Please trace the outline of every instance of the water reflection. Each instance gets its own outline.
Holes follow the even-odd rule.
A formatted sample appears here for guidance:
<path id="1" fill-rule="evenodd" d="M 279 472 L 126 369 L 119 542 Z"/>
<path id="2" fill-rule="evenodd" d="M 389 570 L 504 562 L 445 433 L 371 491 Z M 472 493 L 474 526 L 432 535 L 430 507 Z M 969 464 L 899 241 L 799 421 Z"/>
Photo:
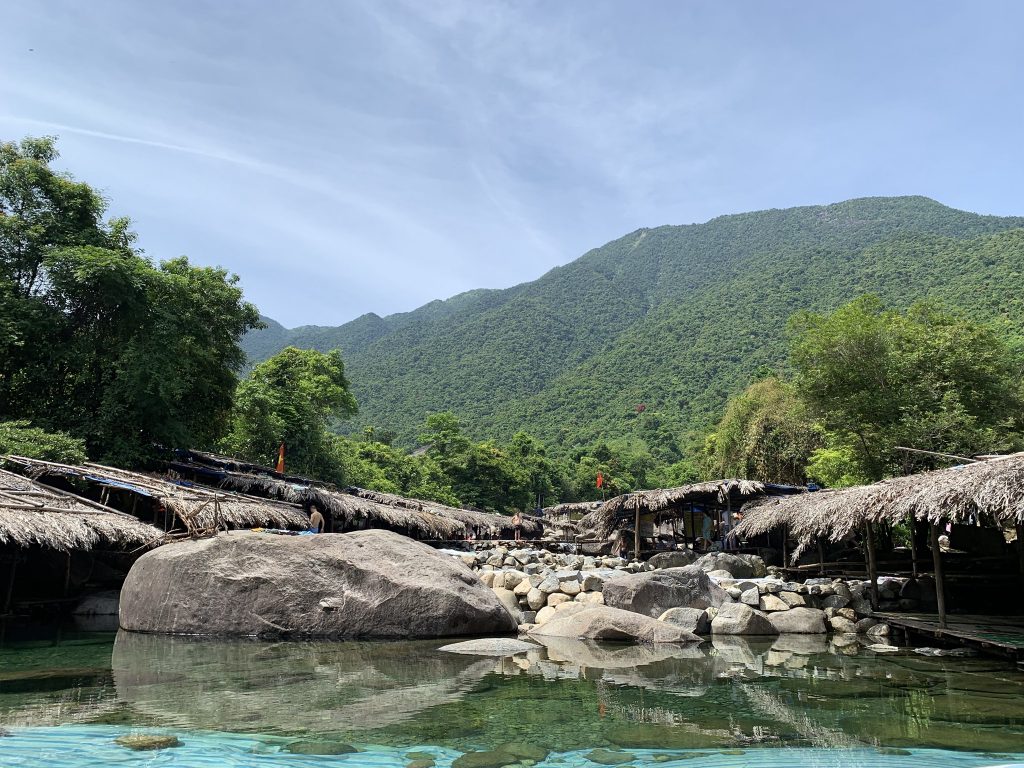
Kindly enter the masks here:
<path id="1" fill-rule="evenodd" d="M 772 641 L 752 642 L 740 637 L 718 637 L 699 646 L 627 646 L 546 637 L 531 650 L 504 659 L 438 652 L 441 642 L 368 643 L 219 641 L 120 633 L 114 642 L 110 670 L 80 681 L 54 667 L 46 684 L 18 679 L 18 671 L 0 662 L 0 724 L 45 724 L 75 721 L 250 733 L 331 737 L 354 743 L 400 746 L 431 745 L 459 750 L 488 749 L 510 742 L 533 744 L 552 752 L 605 747 L 628 749 L 728 749 L 776 746 L 843 748 L 882 746 L 903 748 L 924 747 L 1001 752 L 1024 750 L 1024 675 L 999 660 L 931 658 L 914 655 L 878 656 L 859 643 L 845 644 L 814 636 L 781 636 Z M 11 661 L 9 649 L 0 648 L 0 661 Z M 73 648 L 65 663 L 74 669 Z"/>

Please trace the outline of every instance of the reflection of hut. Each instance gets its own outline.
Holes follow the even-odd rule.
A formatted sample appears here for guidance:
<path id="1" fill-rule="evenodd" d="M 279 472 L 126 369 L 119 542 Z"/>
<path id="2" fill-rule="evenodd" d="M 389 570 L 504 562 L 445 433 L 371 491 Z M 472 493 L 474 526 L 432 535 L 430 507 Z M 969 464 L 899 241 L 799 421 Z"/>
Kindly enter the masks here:
<path id="1" fill-rule="evenodd" d="M 10 456 L 8 462 L 19 467 L 29 476 L 56 487 L 64 487 L 93 497 L 102 504 L 150 521 L 164 531 L 185 530 L 193 533 L 221 528 L 268 527 L 301 530 L 309 527 L 308 515 L 292 504 L 278 502 L 234 492 L 213 489 L 186 481 L 174 480 L 89 463 L 78 466 Z"/>
<path id="2" fill-rule="evenodd" d="M 744 507 L 745 518 L 735 531 L 736 536 L 760 534 L 772 530 L 785 529 L 794 545 L 793 559 L 820 541 L 838 542 L 863 533 L 868 572 L 874 586 L 877 576 L 875 540 L 878 527 L 909 524 L 913 570 L 917 573 L 919 553 L 914 532 L 921 526 L 927 526 L 938 593 L 940 616 L 944 616 L 944 606 L 939 538 L 942 528 L 949 526 L 951 538 L 981 542 L 987 538 L 996 544 L 990 550 L 998 553 L 1005 550 L 1000 526 L 1013 527 L 1016 531 L 1020 572 L 1024 575 L 1024 452 L 945 469 L 881 481 L 870 485 L 830 491 L 821 491 L 791 498 L 768 499 Z M 987 536 L 978 530 L 985 528 L 990 532 Z"/>
<path id="3" fill-rule="evenodd" d="M 726 534 L 734 524 L 734 516 L 746 502 L 759 497 L 803 492 L 801 488 L 737 479 L 722 479 L 672 488 L 640 491 L 614 497 L 579 521 L 580 529 L 591 531 L 597 538 L 606 539 L 617 531 L 630 530 L 634 538 L 634 550 L 640 550 L 644 538 L 657 546 L 674 547 L 680 545 L 697 548 L 709 548 L 717 542 L 724 546 Z"/>
<path id="4" fill-rule="evenodd" d="M 191 476 L 201 482 L 299 504 L 307 508 L 314 503 L 331 521 L 330 529 L 336 532 L 364 528 L 384 528 L 425 540 L 452 540 L 496 538 L 511 538 L 514 532 L 510 516 L 452 507 L 436 502 L 409 498 L 383 492 L 353 487 L 338 489 L 329 484 L 307 478 L 279 473 L 269 468 L 197 451 L 179 451 L 182 460 L 168 464 L 173 471 Z M 524 515 L 522 528 L 527 536 L 539 535 L 541 524 Z"/>
<path id="5" fill-rule="evenodd" d="M 132 553 L 160 540 L 161 531 L 134 518 L 73 494 L 49 487 L 8 471 L 0 470 L 0 565 L 5 575 L 4 588 L 0 596 L 2 613 L 7 613 L 15 600 L 49 600 L 66 597 L 84 582 L 126 566 L 132 558 Z M 105 562 L 98 569 L 97 556 L 105 556 Z"/>

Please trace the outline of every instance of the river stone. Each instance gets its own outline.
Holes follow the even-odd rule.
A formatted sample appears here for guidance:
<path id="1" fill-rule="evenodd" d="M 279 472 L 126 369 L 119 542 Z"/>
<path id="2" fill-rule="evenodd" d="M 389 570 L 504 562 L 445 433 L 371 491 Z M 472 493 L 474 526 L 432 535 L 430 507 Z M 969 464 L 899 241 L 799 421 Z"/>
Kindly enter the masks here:
<path id="1" fill-rule="evenodd" d="M 547 596 L 547 606 L 554 607 L 567 602 L 571 602 L 572 598 L 568 595 L 558 592 L 557 593 L 553 593 Z"/>
<path id="2" fill-rule="evenodd" d="M 279 536 L 247 531 L 232 531 L 211 537 L 167 544 L 142 555 L 131 569 L 122 588 L 119 619 L 121 628 L 131 631 L 218 636 L 292 635 L 314 637 L 405 638 L 515 633 L 518 622 L 494 591 L 484 586 L 474 573 L 458 560 L 402 535 L 384 530 L 367 530 L 349 533 L 305 536 Z"/>
<path id="3" fill-rule="evenodd" d="M 632 762 L 636 759 L 636 755 L 622 751 L 600 748 L 587 753 L 586 758 L 592 762 L 602 765 L 611 766 L 621 765 Z"/>
<path id="4" fill-rule="evenodd" d="M 478 574 L 481 581 L 485 586 L 489 587 L 493 587 L 496 575 L 494 571 L 484 571 Z"/>
<path id="5" fill-rule="evenodd" d="M 704 555 L 694 563 L 705 572 L 722 570 L 726 571 L 733 577 L 742 579 L 763 577 L 767 575 L 767 570 L 762 558 L 755 555 L 741 555 L 719 552 L 712 552 Z"/>
<path id="6" fill-rule="evenodd" d="M 311 755 L 318 756 L 332 756 L 357 753 L 359 751 L 352 746 L 341 742 L 310 740 L 312 741 L 298 741 L 289 743 L 285 747 L 285 751 L 295 754 Z"/>
<path id="7" fill-rule="evenodd" d="M 690 608 L 671 608 L 663 613 L 659 618 L 659 620 L 681 628 L 689 632 L 699 635 L 708 634 L 710 630 L 710 620 L 706 609 Z"/>
<path id="8" fill-rule="evenodd" d="M 883 623 L 879 623 L 867 629 L 865 633 L 868 638 L 879 641 L 883 641 L 888 640 L 890 633 L 890 628 L 888 624 Z"/>
<path id="9" fill-rule="evenodd" d="M 115 743 L 126 748 L 137 751 L 147 751 L 177 747 L 182 744 L 177 737 L 172 735 L 134 733 L 120 736 L 115 739 Z"/>
<path id="10" fill-rule="evenodd" d="M 518 622 L 521 618 L 521 613 L 518 600 L 513 592 L 502 587 L 493 587 L 492 591 L 515 619 Z"/>
<path id="11" fill-rule="evenodd" d="M 516 596 L 522 597 L 527 595 L 533 587 L 533 586 L 528 578 L 520 581 L 512 591 Z"/>
<path id="12" fill-rule="evenodd" d="M 547 595 L 538 588 L 531 588 L 526 596 L 526 602 L 531 610 L 539 610 L 546 605 Z"/>
<path id="13" fill-rule="evenodd" d="M 570 615 L 584 610 L 590 606 L 583 603 L 570 602 L 551 606 L 546 606 L 536 613 L 535 623 L 539 625 L 545 623 L 555 616 Z"/>
<path id="14" fill-rule="evenodd" d="M 703 608 L 722 605 L 730 599 L 725 591 L 711 581 L 705 572 L 695 566 L 672 568 L 629 575 L 617 576 L 606 581 L 603 590 L 605 605 L 642 614 L 653 618 L 661 615 L 669 609 L 678 607 Z"/>
<path id="15" fill-rule="evenodd" d="M 755 607 L 759 606 L 760 600 L 760 595 L 757 586 L 754 586 L 741 592 L 739 599 L 740 602 L 752 606 L 750 607 Z"/>
<path id="16" fill-rule="evenodd" d="M 842 616 L 833 616 L 829 621 L 831 627 L 834 632 L 842 634 L 855 634 L 857 630 L 854 622 L 849 619 Z"/>
<path id="17" fill-rule="evenodd" d="M 729 603 L 721 606 L 711 625 L 712 634 L 735 635 L 778 635 L 778 631 L 765 615 L 742 603 Z"/>
<path id="18" fill-rule="evenodd" d="M 801 607 L 807 605 L 805 598 L 801 594 L 794 592 L 778 592 L 778 598 L 780 599 L 790 607 Z"/>
<path id="19" fill-rule="evenodd" d="M 820 604 L 822 608 L 830 608 L 838 610 L 846 607 L 850 601 L 848 597 L 840 594 L 833 594 L 822 599 Z"/>
<path id="20" fill-rule="evenodd" d="M 540 646 L 535 644 L 508 637 L 469 640 L 443 646 L 438 651 L 472 655 L 504 657 L 536 649 Z"/>
<path id="21" fill-rule="evenodd" d="M 663 642 L 678 643 L 701 642 L 697 636 L 680 628 L 637 613 L 606 606 L 589 606 L 584 610 L 567 615 L 558 615 L 532 630 L 530 635 L 630 642 Z"/>
<path id="22" fill-rule="evenodd" d="M 788 611 L 769 614 L 768 619 L 779 633 L 808 634 L 824 634 L 826 630 L 824 613 L 818 609 L 802 607 L 795 607 Z"/>
<path id="23" fill-rule="evenodd" d="M 694 562 L 696 556 L 691 550 L 681 550 L 677 551 L 664 552 L 656 554 L 647 561 L 647 564 L 656 570 L 662 569 L 682 567 L 690 565 Z"/>
<path id="24" fill-rule="evenodd" d="M 560 585 L 559 579 L 555 574 L 551 573 L 546 576 L 536 588 L 546 594 L 553 593 L 559 591 Z"/>
<path id="25" fill-rule="evenodd" d="M 759 599 L 758 607 L 761 611 L 768 612 L 784 612 L 790 610 L 790 606 L 777 595 L 767 594 Z"/>
<path id="26" fill-rule="evenodd" d="M 560 583 L 560 591 L 561 593 L 570 597 L 574 597 L 582 591 L 580 582 L 571 580 L 569 581 L 564 581 Z"/>
<path id="27" fill-rule="evenodd" d="M 879 623 L 874 618 L 868 617 L 855 622 L 855 631 L 860 634 L 863 634 Z"/>

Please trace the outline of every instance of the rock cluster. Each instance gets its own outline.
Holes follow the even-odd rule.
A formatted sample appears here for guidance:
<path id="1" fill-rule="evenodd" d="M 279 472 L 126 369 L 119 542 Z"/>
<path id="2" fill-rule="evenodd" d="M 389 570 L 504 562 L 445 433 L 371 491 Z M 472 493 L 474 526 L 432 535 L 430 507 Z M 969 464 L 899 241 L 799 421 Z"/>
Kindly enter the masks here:
<path id="1" fill-rule="evenodd" d="M 802 583 L 784 581 L 766 568 L 760 557 L 715 551 L 699 557 L 688 551 L 658 553 L 645 564 L 620 558 L 557 553 L 533 549 L 499 547 L 470 553 L 450 553 L 461 558 L 518 618 L 521 630 L 544 634 L 538 628 L 557 621 L 552 630 L 565 637 L 594 637 L 599 614 L 580 615 L 588 606 L 605 606 L 657 620 L 689 635 L 720 635 L 858 634 L 876 642 L 887 641 L 890 627 L 872 617 L 868 582 L 812 578 Z M 909 600 L 924 602 L 929 586 L 925 581 L 886 579 L 879 583 L 883 607 L 910 607 Z M 671 634 L 636 625 L 633 639 L 642 641 Z M 619 630 L 610 629 L 608 638 Z"/>

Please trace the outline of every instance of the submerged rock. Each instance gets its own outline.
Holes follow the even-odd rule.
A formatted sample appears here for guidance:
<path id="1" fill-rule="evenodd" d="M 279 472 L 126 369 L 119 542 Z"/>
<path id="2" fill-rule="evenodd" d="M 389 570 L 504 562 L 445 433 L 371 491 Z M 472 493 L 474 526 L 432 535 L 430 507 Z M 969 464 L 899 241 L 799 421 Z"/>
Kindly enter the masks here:
<path id="1" fill-rule="evenodd" d="M 285 746 L 285 751 L 295 754 L 311 755 L 332 756 L 356 753 L 358 750 L 351 745 L 339 742 L 310 740 L 311 741 L 299 741 L 290 743 Z"/>
<path id="2" fill-rule="evenodd" d="M 513 633 L 518 623 L 493 590 L 488 588 L 461 562 L 412 539 L 384 530 L 367 530 L 344 534 L 281 536 L 239 531 L 166 545 L 143 555 L 132 567 L 121 591 L 120 626 L 126 630 L 156 633 L 231 636 L 284 636 L 375 638 L 406 638 Z"/>
<path id="3" fill-rule="evenodd" d="M 586 755 L 587 759 L 598 764 L 610 766 L 622 765 L 634 761 L 637 757 L 630 753 L 616 750 L 600 749 L 595 749 Z"/>
<path id="4" fill-rule="evenodd" d="M 537 649 L 538 645 L 509 637 L 489 638 L 472 640 L 446 645 L 438 649 L 440 651 L 473 655 L 502 657 L 509 656 Z"/>
<path id="5" fill-rule="evenodd" d="M 137 751 L 147 751 L 177 747 L 181 745 L 180 741 L 176 736 L 170 735 L 148 734 L 135 733 L 137 734 L 126 734 L 115 739 L 115 743 L 121 746 Z"/>

